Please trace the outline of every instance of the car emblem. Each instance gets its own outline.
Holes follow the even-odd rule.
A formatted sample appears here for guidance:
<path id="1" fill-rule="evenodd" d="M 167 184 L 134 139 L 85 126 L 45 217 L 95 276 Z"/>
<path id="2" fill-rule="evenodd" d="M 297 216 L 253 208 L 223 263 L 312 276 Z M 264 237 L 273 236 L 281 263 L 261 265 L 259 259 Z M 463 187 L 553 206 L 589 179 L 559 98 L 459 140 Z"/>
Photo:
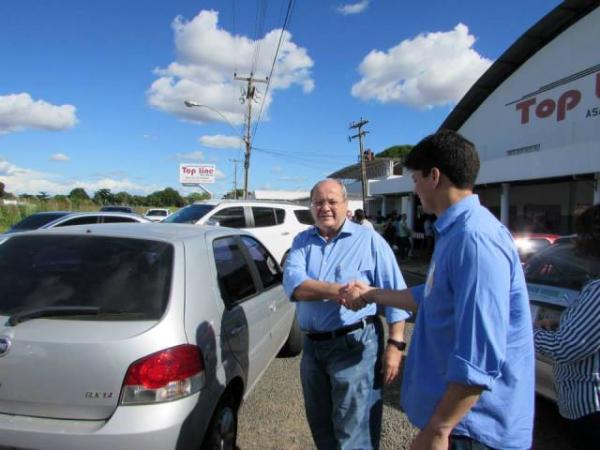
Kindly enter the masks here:
<path id="1" fill-rule="evenodd" d="M 4 337 L 0 337 L 0 357 L 4 356 L 9 350 L 11 346 L 11 341 L 8 337 L 2 336 Z"/>

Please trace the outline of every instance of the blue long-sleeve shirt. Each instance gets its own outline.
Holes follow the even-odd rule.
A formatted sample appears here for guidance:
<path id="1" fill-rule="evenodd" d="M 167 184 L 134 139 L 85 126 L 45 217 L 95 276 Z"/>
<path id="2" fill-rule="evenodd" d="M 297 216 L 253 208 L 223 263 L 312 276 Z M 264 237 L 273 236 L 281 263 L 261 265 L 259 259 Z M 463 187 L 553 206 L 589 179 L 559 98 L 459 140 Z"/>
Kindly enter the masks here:
<path id="1" fill-rule="evenodd" d="M 390 289 L 402 289 L 406 287 L 394 254 L 383 238 L 371 228 L 365 227 L 346 220 L 336 237 L 328 241 L 321 236 L 315 226 L 296 236 L 285 264 L 283 286 L 289 298 L 293 300 L 293 291 L 307 279 L 344 284 L 356 280 L 361 280 L 373 286 Z M 330 331 L 359 322 L 362 318 L 376 313 L 376 305 L 370 304 L 358 311 L 352 311 L 326 298 L 321 301 L 298 301 L 296 310 L 300 328 L 308 332 Z M 406 319 L 410 315 L 405 311 L 395 308 L 386 308 L 386 318 L 389 324 Z"/>
<path id="2" fill-rule="evenodd" d="M 527 449 L 531 448 L 534 404 L 534 354 L 530 311 L 525 280 L 517 252 L 509 232 L 488 210 L 481 206 L 476 195 L 471 195 L 450 207 L 441 215 L 434 225 L 437 236 L 434 253 L 425 284 L 412 289 L 412 293 L 418 306 L 417 318 L 407 359 L 402 388 L 402 406 L 412 423 L 421 429 L 429 422 L 449 383 L 483 387 L 483 391 L 478 401 L 453 430 L 453 434 L 469 436 L 493 448 L 512 449 Z"/>
<path id="3" fill-rule="evenodd" d="M 586 285 L 572 305 L 562 313 L 558 330 L 550 331 L 539 329 L 534 331 L 535 348 L 538 352 L 551 358 L 555 363 L 553 367 L 554 379 L 557 391 L 558 404 L 561 415 L 570 419 L 576 419 L 593 413 L 600 412 L 600 280 L 595 280 Z"/>

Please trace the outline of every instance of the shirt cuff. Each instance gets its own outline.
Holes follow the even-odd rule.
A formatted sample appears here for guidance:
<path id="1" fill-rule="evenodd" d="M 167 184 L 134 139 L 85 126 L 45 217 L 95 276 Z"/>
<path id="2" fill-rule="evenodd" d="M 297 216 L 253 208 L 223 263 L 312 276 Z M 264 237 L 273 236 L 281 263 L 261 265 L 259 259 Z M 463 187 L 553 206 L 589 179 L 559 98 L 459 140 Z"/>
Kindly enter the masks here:
<path id="1" fill-rule="evenodd" d="M 487 390 L 491 390 L 495 380 L 500 375 L 499 372 L 487 372 L 469 362 L 458 355 L 452 354 L 449 359 L 449 361 L 446 378 L 448 382 L 453 382 L 459 384 L 471 386 L 479 386 Z"/>
<path id="2" fill-rule="evenodd" d="M 422 301 L 424 297 L 425 284 L 420 284 L 422 285 L 418 285 L 411 288 L 411 292 L 414 300 L 418 307 Z"/>
<path id="3" fill-rule="evenodd" d="M 304 272 L 286 272 L 284 278 L 283 287 L 286 294 L 290 300 L 295 301 L 293 294 L 296 288 L 302 284 L 305 281 L 309 279 L 308 275 Z"/>
<path id="4" fill-rule="evenodd" d="M 402 309 L 391 307 L 386 307 L 385 312 L 386 320 L 388 324 L 390 324 L 401 321 L 405 320 L 411 316 L 410 313 Z"/>

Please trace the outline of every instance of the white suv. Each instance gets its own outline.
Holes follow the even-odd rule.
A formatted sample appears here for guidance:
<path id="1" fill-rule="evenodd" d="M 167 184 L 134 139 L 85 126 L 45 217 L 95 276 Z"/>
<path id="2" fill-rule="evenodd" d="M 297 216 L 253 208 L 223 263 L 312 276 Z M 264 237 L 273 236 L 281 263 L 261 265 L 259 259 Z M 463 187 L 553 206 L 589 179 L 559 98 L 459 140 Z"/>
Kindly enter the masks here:
<path id="1" fill-rule="evenodd" d="M 314 222 L 309 208 L 296 204 L 280 202 L 268 202 L 240 200 L 215 200 L 194 203 L 179 210 L 162 221 L 162 223 L 187 223 L 201 225 L 218 225 L 227 227 L 243 229 L 252 233 L 267 246 L 273 255 L 282 265 L 286 257 L 295 236 L 300 232 L 311 226 Z"/>

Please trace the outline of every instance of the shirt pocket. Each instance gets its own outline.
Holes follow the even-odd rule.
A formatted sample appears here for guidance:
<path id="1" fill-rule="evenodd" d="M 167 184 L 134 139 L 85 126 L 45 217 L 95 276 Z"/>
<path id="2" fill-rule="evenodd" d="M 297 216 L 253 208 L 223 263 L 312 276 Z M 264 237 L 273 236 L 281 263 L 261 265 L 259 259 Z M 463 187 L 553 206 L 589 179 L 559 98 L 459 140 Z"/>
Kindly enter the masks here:
<path id="1" fill-rule="evenodd" d="M 358 267 L 348 267 L 341 265 L 336 267 L 335 272 L 335 283 L 346 284 L 352 281 L 362 281 L 368 284 L 371 284 L 373 270 L 370 266 L 366 265 Z"/>

